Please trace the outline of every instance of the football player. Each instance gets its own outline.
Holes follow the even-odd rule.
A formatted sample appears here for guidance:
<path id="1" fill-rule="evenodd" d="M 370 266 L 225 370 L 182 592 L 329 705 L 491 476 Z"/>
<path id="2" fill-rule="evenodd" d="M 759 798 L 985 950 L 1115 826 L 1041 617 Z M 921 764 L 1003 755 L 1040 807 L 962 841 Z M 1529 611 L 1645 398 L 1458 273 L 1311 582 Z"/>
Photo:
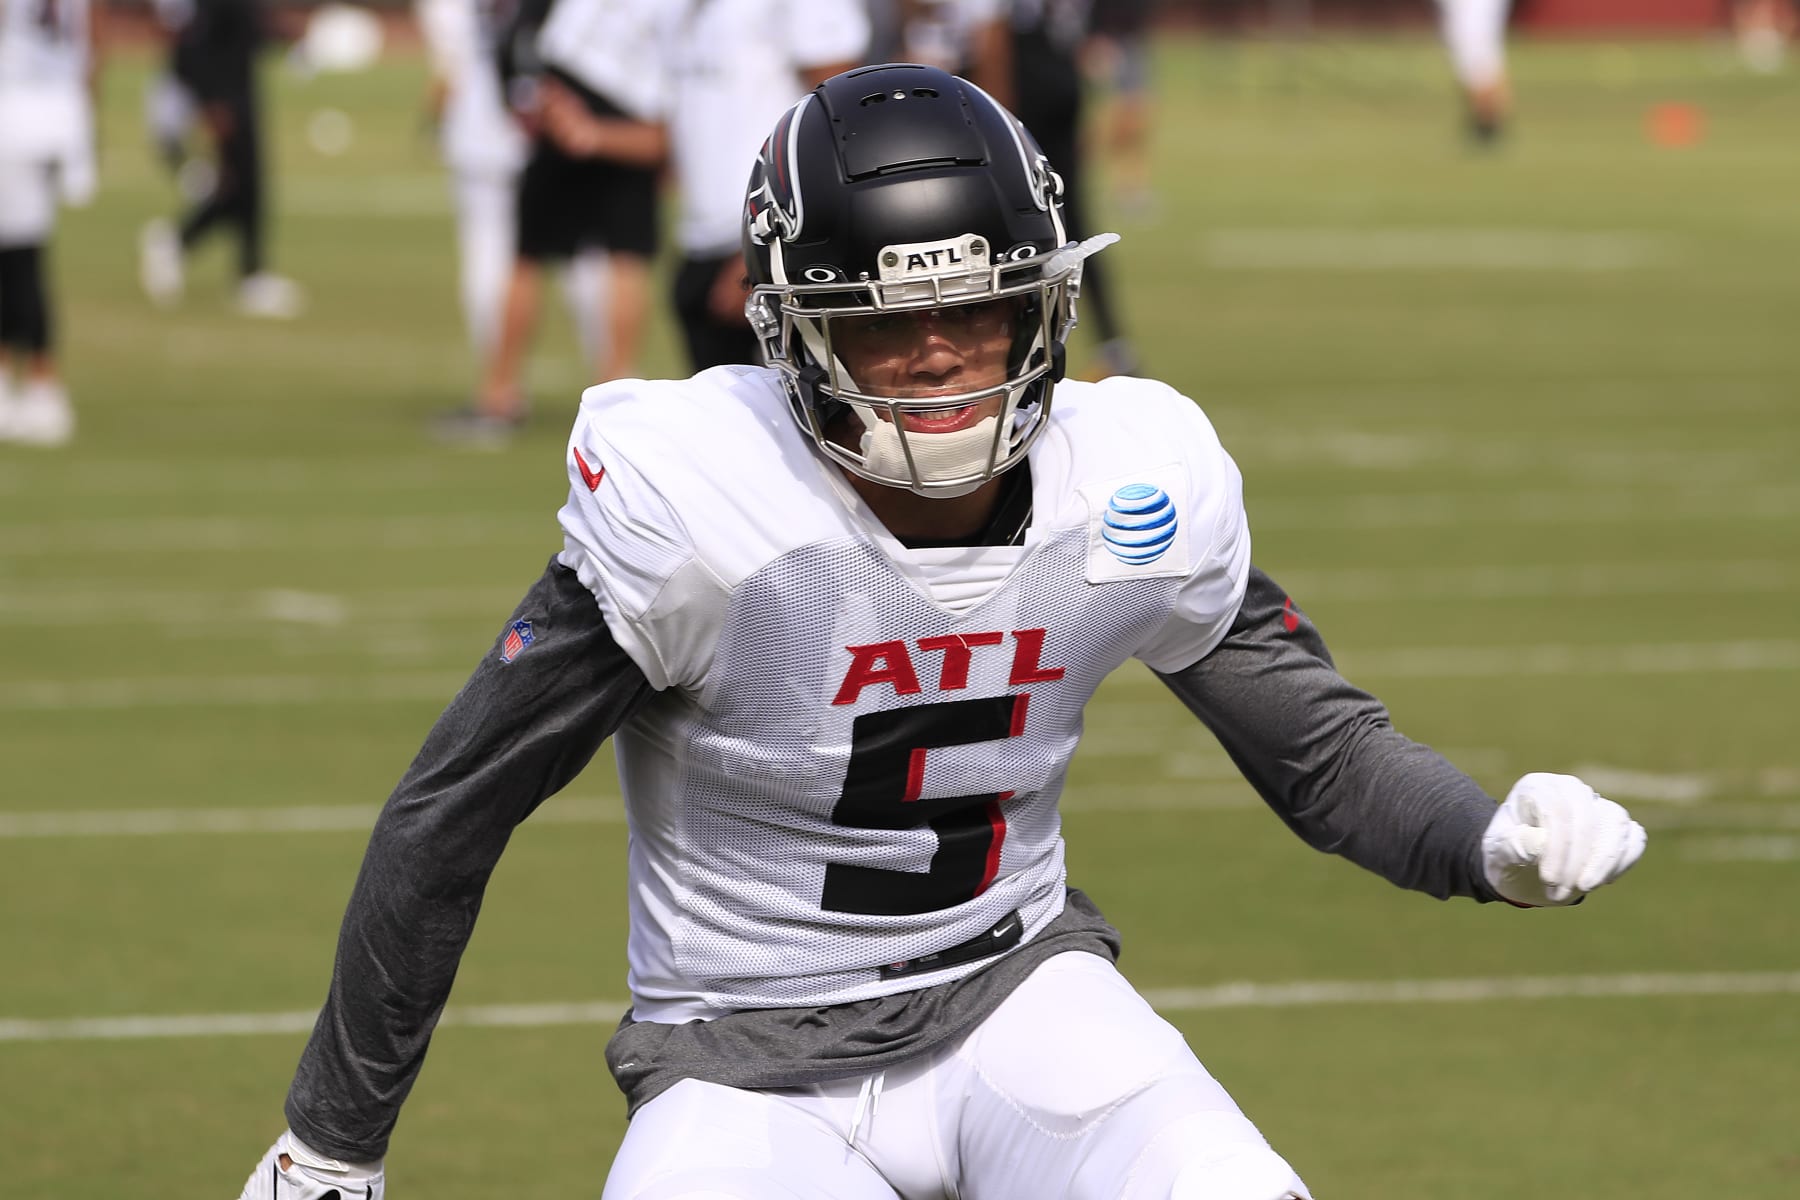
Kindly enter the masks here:
<path id="1" fill-rule="evenodd" d="M 267 224 L 261 102 L 258 95 L 257 62 L 266 33 L 263 0 L 196 0 L 190 5 L 169 5 L 166 18 L 186 17 L 173 31 L 170 71 L 194 101 L 211 139 L 215 162 L 211 190 L 192 206 L 178 224 L 159 218 L 148 222 L 139 233 L 139 283 L 153 304 L 164 308 L 179 303 L 186 289 L 185 257 L 195 244 L 219 228 L 230 228 L 237 242 L 235 309 L 246 316 L 280 320 L 298 318 L 306 304 L 305 291 L 296 281 L 268 270 L 265 259 Z"/>
<path id="2" fill-rule="evenodd" d="M 74 413 L 58 371 L 54 353 L 52 308 L 46 258 L 60 203 L 85 204 L 96 188 L 91 87 L 97 65 L 94 47 L 94 24 L 87 0 L 0 0 L 0 439 L 44 447 L 65 444 L 74 436 Z"/>
<path id="3" fill-rule="evenodd" d="M 288 1125 L 249 1180 L 245 1197 L 380 1196 L 388 1138 L 446 999 L 490 874 L 513 828 L 613 737 L 629 821 L 630 1011 L 606 1051 L 633 1116 L 603 1192 L 607 1200 L 646 1197 L 1305 1200 L 1308 1186 L 1115 967 L 1119 935 L 1066 877 L 1057 806 L 1089 698 L 1130 657 L 1144 661 L 1218 738 L 1267 801 L 1304 840 L 1426 894 L 1568 906 L 1629 868 L 1645 847 L 1642 827 L 1573 776 L 1526 775 L 1499 806 L 1448 761 L 1395 731 L 1382 705 L 1338 676 L 1314 626 L 1252 559 L 1238 471 L 1198 406 L 1160 382 L 1061 380 L 1083 260 L 1099 246 L 1067 238 L 1058 177 L 1019 123 L 985 93 L 937 68 L 889 64 L 836 75 L 784 113 L 764 147 L 743 209 L 753 322 L 769 367 L 719 366 L 685 381 L 617 381 L 586 392 L 570 443 L 562 547 L 434 729 L 379 818 L 342 928 L 332 987 L 287 1097 Z"/>
<path id="4" fill-rule="evenodd" d="M 515 260 L 517 187 L 528 147 L 527 137 L 505 100 L 499 67 L 500 39 L 513 7 L 511 0 L 415 0 L 414 10 L 433 70 L 428 103 L 437 128 L 440 151 L 450 175 L 456 219 L 459 299 L 479 379 L 485 379 L 498 346 L 502 316 Z M 606 280 L 605 254 L 595 250 L 576 253 L 563 274 L 564 293 L 588 362 L 600 370 L 604 337 L 600 316 Z M 452 423 L 479 426 L 470 413 Z"/>
<path id="5" fill-rule="evenodd" d="M 575 264 L 597 252 L 605 255 L 593 320 L 607 327 L 583 339 L 595 349 L 594 378 L 604 380 L 634 375 L 647 320 L 650 264 L 659 240 L 658 175 L 668 149 L 663 123 L 667 86 L 659 32 L 666 17 L 659 0 L 535 0 L 518 8 L 505 35 L 508 101 L 521 109 L 533 136 L 518 184 L 516 242 L 497 339 L 474 411 L 453 415 L 439 425 L 439 433 L 460 440 L 501 440 L 529 415 L 521 378 L 538 315 L 542 276 L 546 265 Z"/>
<path id="6" fill-rule="evenodd" d="M 1493 144 L 1502 136 L 1511 108 L 1511 92 L 1505 57 L 1505 34 L 1511 0 L 1438 0 L 1440 34 L 1447 49 L 1454 74 L 1462 94 L 1469 136 L 1478 147 Z"/>
<path id="7" fill-rule="evenodd" d="M 681 198 L 675 230 L 681 253 L 670 293 L 692 369 L 755 362 L 757 341 L 745 318 L 745 263 L 739 247 L 740 187 L 775 116 L 824 79 L 866 60 L 869 24 L 860 0 L 687 0 L 670 8 L 677 14 L 669 29 L 671 73 L 669 124 L 672 174 Z"/>

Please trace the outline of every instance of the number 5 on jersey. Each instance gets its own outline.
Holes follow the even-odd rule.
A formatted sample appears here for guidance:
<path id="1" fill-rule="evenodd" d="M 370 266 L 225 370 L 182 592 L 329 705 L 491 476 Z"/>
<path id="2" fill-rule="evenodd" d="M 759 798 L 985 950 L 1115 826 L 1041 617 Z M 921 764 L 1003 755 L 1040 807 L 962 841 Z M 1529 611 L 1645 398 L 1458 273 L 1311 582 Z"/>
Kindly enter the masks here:
<path id="1" fill-rule="evenodd" d="M 885 915 L 909 915 L 945 909 L 965 902 L 984 892 L 997 874 L 1006 827 L 1001 805 L 1013 792 L 921 799 L 927 750 L 1016 737 L 1023 731 L 1029 693 L 1021 694 L 948 701 L 864 714 L 855 719 L 844 789 L 831 817 L 836 824 L 852 828 L 902 830 L 927 825 L 938 835 L 938 846 L 925 873 L 901 871 L 838 863 L 827 864 L 821 906 L 827 911 Z"/>

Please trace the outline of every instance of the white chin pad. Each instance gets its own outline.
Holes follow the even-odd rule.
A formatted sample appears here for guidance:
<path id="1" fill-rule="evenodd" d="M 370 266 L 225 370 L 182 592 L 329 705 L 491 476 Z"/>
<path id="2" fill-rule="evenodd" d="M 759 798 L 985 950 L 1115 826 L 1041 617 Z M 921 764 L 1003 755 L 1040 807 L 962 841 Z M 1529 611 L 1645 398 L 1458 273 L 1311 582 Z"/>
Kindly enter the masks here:
<path id="1" fill-rule="evenodd" d="M 990 416 L 965 429 L 938 433 L 910 433 L 903 436 L 895 424 L 864 413 L 865 431 L 860 442 L 865 468 L 874 474 L 890 478 L 913 479 L 905 448 L 910 447 L 920 483 L 935 483 L 977 475 L 988 470 L 998 420 L 998 416 Z"/>

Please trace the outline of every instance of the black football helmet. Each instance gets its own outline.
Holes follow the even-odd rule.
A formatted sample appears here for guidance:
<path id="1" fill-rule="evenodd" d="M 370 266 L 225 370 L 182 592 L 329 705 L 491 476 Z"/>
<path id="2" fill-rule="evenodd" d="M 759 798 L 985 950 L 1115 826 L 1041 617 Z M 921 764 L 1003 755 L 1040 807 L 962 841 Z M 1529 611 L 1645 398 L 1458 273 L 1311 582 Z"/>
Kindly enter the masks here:
<path id="1" fill-rule="evenodd" d="M 743 219 L 743 243 L 752 290 L 746 309 L 768 364 L 782 373 L 795 417 L 828 457 L 867 479 L 929 495 L 961 495 L 1021 461 L 1049 417 L 1053 384 L 1062 377 L 1083 258 L 1113 237 L 1070 243 L 1062 213 L 1062 182 L 1018 120 L 977 86 L 937 68 L 908 64 L 861 67 L 828 79 L 785 113 L 764 145 L 748 186 Z M 1006 381 L 998 386 L 926 399 L 899 399 L 865 390 L 833 351 L 833 321 L 1010 299 L 1015 306 Z M 1003 397 L 983 453 L 959 454 L 949 463 L 926 442 L 939 435 L 905 432 L 902 415 L 959 408 Z M 870 434 L 884 412 L 899 449 L 879 456 L 845 447 L 827 436 L 827 429 L 853 411 Z"/>

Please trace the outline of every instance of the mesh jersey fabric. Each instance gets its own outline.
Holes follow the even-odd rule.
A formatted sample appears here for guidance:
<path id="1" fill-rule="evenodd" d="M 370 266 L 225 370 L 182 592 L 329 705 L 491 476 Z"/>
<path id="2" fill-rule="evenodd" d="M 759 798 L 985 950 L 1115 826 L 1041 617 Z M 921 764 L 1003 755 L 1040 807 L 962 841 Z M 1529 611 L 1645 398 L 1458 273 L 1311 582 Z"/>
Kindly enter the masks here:
<path id="1" fill-rule="evenodd" d="M 1191 664 L 1226 635 L 1244 591 L 1250 552 L 1238 474 L 1196 405 L 1163 385 L 1132 379 L 1059 384 L 1051 426 L 1032 450 L 1035 519 L 1008 573 L 982 565 L 985 596 L 956 612 L 932 598 L 945 587 L 942 562 L 921 563 L 886 532 L 795 426 L 774 371 L 730 366 L 678 382 L 623 381 L 588 390 L 571 441 L 563 561 L 594 594 L 617 640 L 661 693 L 620 730 L 615 743 L 630 827 L 630 985 L 639 1020 L 684 1021 L 750 1008 L 841 1004 L 948 981 L 980 967 L 975 961 L 896 979 L 880 969 L 972 940 L 1017 911 L 1031 939 L 1061 911 L 1065 879 L 1057 800 L 1082 728 L 1082 709 L 1104 677 L 1134 655 L 1163 671 Z M 1166 559 L 1139 565 L 1110 559 L 1100 544 L 1104 506 L 1121 485 L 1151 482 L 1174 500 L 1178 535 Z"/>

